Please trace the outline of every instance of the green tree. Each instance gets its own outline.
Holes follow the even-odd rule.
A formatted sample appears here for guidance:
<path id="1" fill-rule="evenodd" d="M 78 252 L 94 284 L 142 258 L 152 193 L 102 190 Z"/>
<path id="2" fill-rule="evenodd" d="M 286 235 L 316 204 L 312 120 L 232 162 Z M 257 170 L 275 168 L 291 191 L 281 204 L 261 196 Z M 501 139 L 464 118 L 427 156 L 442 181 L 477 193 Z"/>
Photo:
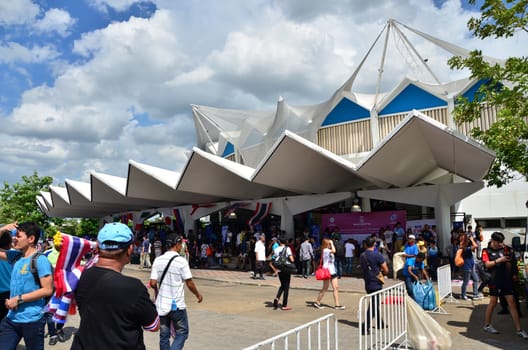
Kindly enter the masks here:
<path id="1" fill-rule="evenodd" d="M 82 219 L 81 219 L 77 228 L 76 235 L 79 236 L 83 236 L 87 235 L 96 236 L 99 230 L 99 225 L 100 219 L 84 218 Z"/>
<path id="2" fill-rule="evenodd" d="M 489 82 L 481 85 L 472 101 L 461 97 L 455 108 L 454 117 L 457 123 L 471 122 L 481 117 L 481 102 L 485 101 L 498 109 L 497 121 L 486 130 L 475 128 L 471 130 L 471 137 L 481 141 L 488 147 L 496 152 L 497 157 L 486 177 L 489 185 L 501 186 L 512 180 L 515 170 L 528 178 L 528 148 L 527 144 L 528 136 L 528 61 L 527 57 L 511 57 L 505 60 L 504 64 L 492 64 L 486 61 L 479 49 L 471 52 L 470 56 L 465 58 L 457 56 L 449 60 L 450 67 L 456 69 L 470 68 L 471 76 Z M 481 39 L 492 38 L 510 38 L 519 33 L 528 34 L 528 19 L 527 14 L 528 0 L 485 0 L 480 8 L 480 17 L 469 19 L 468 28 L 477 37 Z M 475 5 L 477 0 L 469 0 L 470 4 Z"/>
<path id="3" fill-rule="evenodd" d="M 48 176 L 39 177 L 36 171 L 30 176 L 22 176 L 22 182 L 11 185 L 4 181 L 4 187 L 0 192 L 0 204 L 1 202 L 0 222 L 5 223 L 16 221 L 20 222 L 27 221 L 31 221 L 35 222 L 45 229 L 48 225 L 49 219 L 38 207 L 36 200 L 37 195 L 42 191 L 49 191 L 49 186 L 52 182 L 52 178 Z"/>

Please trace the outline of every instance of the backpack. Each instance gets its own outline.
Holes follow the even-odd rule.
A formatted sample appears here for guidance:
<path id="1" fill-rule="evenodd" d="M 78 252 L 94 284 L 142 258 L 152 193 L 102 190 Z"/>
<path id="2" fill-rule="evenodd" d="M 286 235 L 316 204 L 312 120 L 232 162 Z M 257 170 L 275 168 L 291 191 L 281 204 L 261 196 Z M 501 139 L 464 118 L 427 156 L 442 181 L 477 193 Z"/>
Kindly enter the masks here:
<path id="1" fill-rule="evenodd" d="M 37 260 L 39 256 L 47 256 L 41 252 L 36 252 L 32 257 L 30 263 L 30 271 L 32 274 L 35 282 L 41 289 L 42 287 L 40 280 L 39 275 L 38 275 Z M 44 298 L 45 303 L 47 304 L 51 298 L 55 291 L 55 287 L 54 282 L 52 285 L 53 291 L 51 295 Z M 22 253 L 21 253 L 13 260 L 13 264 L 21 258 L 22 258 Z M 54 269 L 50 262 L 51 270 L 51 275 L 53 278 L 54 274 Z"/>

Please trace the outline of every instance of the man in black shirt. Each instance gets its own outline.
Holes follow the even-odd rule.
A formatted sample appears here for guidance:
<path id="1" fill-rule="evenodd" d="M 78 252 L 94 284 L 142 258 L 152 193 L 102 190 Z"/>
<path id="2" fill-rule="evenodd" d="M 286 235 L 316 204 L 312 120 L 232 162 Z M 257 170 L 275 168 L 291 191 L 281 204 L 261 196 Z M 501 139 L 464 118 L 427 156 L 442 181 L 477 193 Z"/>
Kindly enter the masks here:
<path id="1" fill-rule="evenodd" d="M 513 320 L 517 335 L 524 339 L 528 339 L 528 333 L 522 329 L 518 311 L 515 304 L 514 293 L 514 278 L 516 281 L 518 271 L 514 256 L 511 249 L 503 244 L 504 236 L 501 232 L 494 232 L 491 236 L 491 241 L 488 247 L 482 251 L 482 260 L 488 270 L 491 274 L 491 279 L 489 283 L 490 301 L 486 311 L 484 331 L 493 334 L 500 333 L 491 324 L 491 317 L 494 309 L 500 296 L 504 297 L 508 305 L 511 316 Z"/>
<path id="2" fill-rule="evenodd" d="M 130 262 L 130 257 L 133 251 L 133 244 L 134 237 L 128 226 L 120 223 L 111 223 L 106 225 L 99 231 L 97 240 L 99 256 L 96 265 L 84 271 L 80 279 L 75 295 L 81 319 L 79 329 L 74 339 L 71 349 L 76 350 L 99 349 L 144 350 L 143 329 L 149 331 L 157 331 L 159 327 L 159 318 L 154 304 L 150 299 L 147 289 L 139 279 L 121 275 L 123 267 Z"/>
<path id="3" fill-rule="evenodd" d="M 389 269 L 382 254 L 374 250 L 376 241 L 376 237 L 368 237 L 366 240 L 366 250 L 360 255 L 360 262 L 364 280 L 366 293 L 370 294 L 380 290 L 383 288 L 383 284 L 376 276 L 381 272 L 384 276 L 388 275 Z M 378 328 L 383 328 L 383 323 L 379 310 L 378 312 L 380 301 L 377 295 L 374 299 L 374 301 L 370 304 L 366 314 L 366 324 L 361 324 L 361 332 L 365 335 L 370 332 L 370 324 L 372 318 L 376 318 Z"/>

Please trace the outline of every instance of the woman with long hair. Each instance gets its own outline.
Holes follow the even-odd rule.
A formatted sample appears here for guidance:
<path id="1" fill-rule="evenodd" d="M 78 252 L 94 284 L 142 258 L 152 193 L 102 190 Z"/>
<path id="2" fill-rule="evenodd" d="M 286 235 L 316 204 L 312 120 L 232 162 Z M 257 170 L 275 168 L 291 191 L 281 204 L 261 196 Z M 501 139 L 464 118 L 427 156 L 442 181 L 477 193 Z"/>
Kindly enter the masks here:
<path id="1" fill-rule="evenodd" d="M 476 272 L 476 268 L 473 253 L 477 249 L 477 245 L 473 237 L 467 235 L 462 232 L 459 236 L 459 249 L 462 249 L 462 256 L 464 260 L 464 264 L 461 267 L 463 274 L 463 282 L 461 288 L 461 300 L 469 300 L 466 294 L 467 287 L 469 283 L 469 278 L 473 279 L 473 300 L 479 300 L 483 298 L 483 297 L 478 291 L 479 278 Z"/>
<path id="2" fill-rule="evenodd" d="M 328 268 L 332 277 L 328 280 L 324 280 L 323 283 L 322 289 L 320 290 L 317 298 L 313 305 L 314 307 L 320 309 L 324 307 L 319 303 L 323 298 L 325 293 L 328 289 L 330 283 L 332 284 L 334 301 L 335 305 L 335 309 L 340 310 L 344 310 L 345 306 L 341 305 L 339 301 L 338 278 L 334 264 L 335 258 L 335 254 L 336 250 L 334 244 L 332 240 L 328 238 L 324 238 L 321 245 L 321 254 L 322 264 L 323 268 Z"/>

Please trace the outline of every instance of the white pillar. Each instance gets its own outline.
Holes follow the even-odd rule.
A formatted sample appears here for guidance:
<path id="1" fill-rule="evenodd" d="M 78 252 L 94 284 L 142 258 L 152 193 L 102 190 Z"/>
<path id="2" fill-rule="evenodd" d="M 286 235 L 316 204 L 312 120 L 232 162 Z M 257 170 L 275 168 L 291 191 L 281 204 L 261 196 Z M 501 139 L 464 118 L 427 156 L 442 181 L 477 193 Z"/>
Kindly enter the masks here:
<path id="1" fill-rule="evenodd" d="M 445 199 L 441 194 L 437 198 L 437 203 L 435 206 L 435 214 L 437 233 L 438 246 L 442 254 L 446 254 L 446 247 L 449 247 L 450 243 L 451 223 L 451 212 L 449 203 Z"/>
<path id="2" fill-rule="evenodd" d="M 276 213 L 281 216 L 281 224 L 280 229 L 286 232 L 286 238 L 294 238 L 295 233 L 294 230 L 294 224 L 293 215 L 288 205 L 288 197 L 284 197 L 280 198 L 273 199 L 273 204 L 272 211 Z"/>
<path id="3" fill-rule="evenodd" d="M 362 212 L 371 212 L 370 198 L 361 197 L 361 206 Z"/>

